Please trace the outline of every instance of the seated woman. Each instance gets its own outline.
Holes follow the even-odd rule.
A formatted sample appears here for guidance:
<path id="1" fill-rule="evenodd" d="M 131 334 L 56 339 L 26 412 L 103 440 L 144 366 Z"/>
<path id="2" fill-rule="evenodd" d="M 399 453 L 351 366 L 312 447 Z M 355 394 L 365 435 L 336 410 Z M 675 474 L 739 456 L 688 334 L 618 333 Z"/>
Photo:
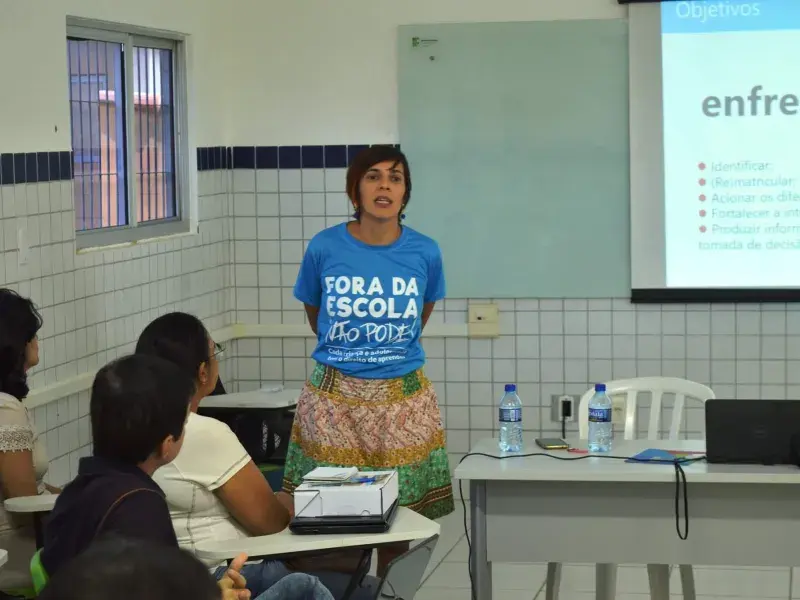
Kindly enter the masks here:
<path id="1" fill-rule="evenodd" d="M 196 380 L 196 395 L 191 401 L 183 448 L 176 459 L 156 472 L 154 478 L 166 494 L 179 544 L 184 548 L 194 552 L 198 544 L 209 541 L 275 534 L 286 528 L 292 516 L 293 500 L 289 494 L 273 492 L 265 478 L 229 427 L 218 420 L 196 414 L 200 401 L 211 393 L 218 381 L 218 348 L 203 325 L 196 317 L 183 313 L 172 313 L 160 317 L 147 326 L 137 342 L 136 352 L 155 355 L 176 363 Z M 283 562 L 263 561 L 256 564 L 245 565 L 243 572 L 254 597 L 291 571 Z M 337 598 L 341 596 L 350 580 L 349 575 L 331 572 L 313 572 Z M 361 587 L 352 598 L 371 597 L 369 588 Z"/>
<path id="2" fill-rule="evenodd" d="M 42 325 L 42 319 L 32 301 L 22 297 L 12 290 L 0 288 L 0 544 L 0 548 L 8 550 L 10 560 L 0 571 L 0 590 L 13 594 L 31 586 L 29 562 L 36 549 L 32 522 L 18 515 L 9 515 L 3 508 L 2 502 L 8 498 L 31 496 L 50 491 L 58 492 L 57 488 L 48 488 L 42 481 L 49 467 L 46 450 L 22 401 L 28 395 L 27 372 L 39 362 L 38 342 L 37 335 Z"/>

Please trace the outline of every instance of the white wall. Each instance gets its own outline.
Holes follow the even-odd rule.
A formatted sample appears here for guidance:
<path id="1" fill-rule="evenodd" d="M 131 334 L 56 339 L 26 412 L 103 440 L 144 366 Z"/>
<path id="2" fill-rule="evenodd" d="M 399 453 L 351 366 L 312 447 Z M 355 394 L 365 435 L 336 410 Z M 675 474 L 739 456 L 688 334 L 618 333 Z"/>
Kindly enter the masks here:
<path id="1" fill-rule="evenodd" d="M 219 84 L 222 57 L 214 40 L 217 33 L 217 17 L 223 3 L 213 0 L 0 0 L 0 80 L 2 87 L 0 98 L 0 152 L 22 152 L 70 149 L 66 43 L 66 16 L 72 16 L 111 21 L 180 32 L 191 36 L 192 59 L 196 67 L 191 97 L 194 104 L 195 141 L 199 145 L 218 145 L 223 137 L 223 122 L 220 113 L 223 109 L 227 87 Z"/>
<path id="2" fill-rule="evenodd" d="M 234 0 L 227 3 L 229 23 L 224 27 L 230 65 L 228 76 L 231 83 L 231 112 L 226 125 L 231 143 L 238 145 L 334 144 L 396 142 L 398 138 L 397 111 L 396 41 L 398 25 L 444 22 L 524 21 L 570 19 L 619 18 L 628 14 L 615 0 L 330 0 Z"/>

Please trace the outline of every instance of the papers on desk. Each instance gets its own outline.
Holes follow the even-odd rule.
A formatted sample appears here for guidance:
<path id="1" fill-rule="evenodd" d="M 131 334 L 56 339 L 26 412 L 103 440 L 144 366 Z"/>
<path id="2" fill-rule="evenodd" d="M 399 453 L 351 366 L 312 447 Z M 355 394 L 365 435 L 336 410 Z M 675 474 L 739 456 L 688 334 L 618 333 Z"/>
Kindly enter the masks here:
<path id="1" fill-rule="evenodd" d="M 346 468 L 324 467 L 318 467 L 303 477 L 303 483 L 324 483 L 328 482 L 335 483 L 343 483 L 358 473 L 357 467 Z"/>

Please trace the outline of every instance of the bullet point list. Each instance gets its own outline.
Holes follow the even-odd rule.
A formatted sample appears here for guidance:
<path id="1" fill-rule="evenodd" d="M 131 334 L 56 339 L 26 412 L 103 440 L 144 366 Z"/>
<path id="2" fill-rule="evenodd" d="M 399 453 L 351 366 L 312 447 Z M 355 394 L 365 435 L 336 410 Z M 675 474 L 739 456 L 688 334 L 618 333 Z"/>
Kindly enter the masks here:
<path id="1" fill-rule="evenodd" d="M 700 162 L 698 165 L 699 170 L 701 170 L 701 171 L 706 169 L 706 165 L 704 162 Z"/>
<path id="2" fill-rule="evenodd" d="M 699 200 L 702 202 L 705 202 L 707 198 L 706 199 L 706 195 L 702 194 L 699 196 Z"/>
<path id="3" fill-rule="evenodd" d="M 701 186 L 705 186 L 706 184 L 706 179 L 702 178 L 699 181 L 699 185 Z"/>
<path id="4" fill-rule="evenodd" d="M 707 213 L 706 212 L 705 210 L 700 210 L 699 213 L 700 217 L 705 217 Z"/>
<path id="5" fill-rule="evenodd" d="M 699 229 L 701 233 L 705 233 L 707 230 L 708 229 L 704 226 L 701 226 Z"/>

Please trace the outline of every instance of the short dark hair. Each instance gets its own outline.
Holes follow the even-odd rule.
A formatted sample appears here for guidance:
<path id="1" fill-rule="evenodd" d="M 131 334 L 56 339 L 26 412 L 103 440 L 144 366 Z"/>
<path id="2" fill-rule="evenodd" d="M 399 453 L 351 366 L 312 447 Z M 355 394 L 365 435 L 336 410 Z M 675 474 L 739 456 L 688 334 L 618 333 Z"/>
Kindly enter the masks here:
<path id="1" fill-rule="evenodd" d="M 157 318 L 146 327 L 140 336 L 136 346 L 135 353 L 158 356 L 175 364 L 195 380 L 201 365 L 210 360 L 209 333 L 201 321 L 195 316 L 180 312 L 172 312 Z"/>
<path id="2" fill-rule="evenodd" d="M 140 464 L 154 453 L 168 436 L 172 436 L 177 440 L 183 433 L 190 401 L 195 391 L 195 382 L 173 363 L 157 357 L 142 355 L 130 355 L 117 360 L 103 367 L 96 375 L 91 392 L 90 412 L 94 451 L 94 455 L 116 460 L 129 464 Z"/>
<path id="3" fill-rule="evenodd" d="M 10 289 L 0 288 L 0 391 L 21 400 L 26 397 L 29 391 L 25 367 L 26 347 L 36 336 L 42 325 L 42 319 L 33 302 Z"/>
<path id="4" fill-rule="evenodd" d="M 39 600 L 104 600 L 112 597 L 117 600 L 219 600 L 222 592 L 205 565 L 187 552 L 174 547 L 154 544 L 138 540 L 110 537 L 99 540 L 54 575 L 39 596 Z"/>
<path id="5" fill-rule="evenodd" d="M 346 180 L 346 189 L 349 199 L 357 206 L 355 218 L 359 219 L 361 202 L 360 193 L 360 182 L 369 170 L 377 164 L 384 162 L 391 162 L 395 166 L 400 163 L 404 166 L 405 194 L 403 200 L 405 206 L 409 204 L 412 187 L 410 168 L 406 155 L 398 148 L 390 145 L 376 145 L 363 150 L 354 157 L 347 171 Z"/>

